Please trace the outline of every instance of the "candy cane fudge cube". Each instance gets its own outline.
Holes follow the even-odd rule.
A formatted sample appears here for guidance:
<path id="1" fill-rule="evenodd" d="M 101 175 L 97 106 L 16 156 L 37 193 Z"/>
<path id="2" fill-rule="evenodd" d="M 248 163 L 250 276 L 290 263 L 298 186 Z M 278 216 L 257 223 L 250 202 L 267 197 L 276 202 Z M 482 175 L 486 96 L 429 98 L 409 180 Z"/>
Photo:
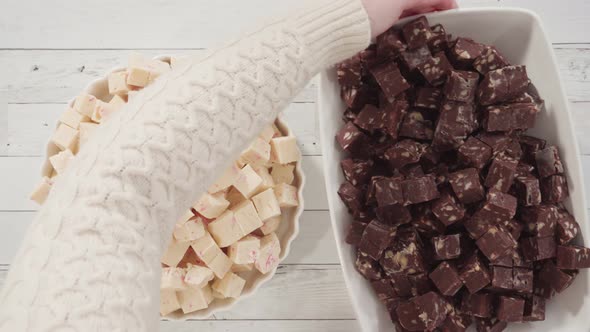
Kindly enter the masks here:
<path id="1" fill-rule="evenodd" d="M 180 304 L 177 297 L 175 290 L 160 290 L 160 314 L 163 316 L 167 315 L 181 308 Z"/>
<path id="2" fill-rule="evenodd" d="M 182 310 L 184 314 L 187 314 L 196 311 L 208 308 L 208 298 L 203 289 L 187 288 L 187 289 L 177 292 L 177 296 Z"/>
<path id="3" fill-rule="evenodd" d="M 273 179 L 269 172 L 268 168 L 267 168 L 263 166 L 257 166 L 256 168 L 252 167 L 258 175 L 259 175 L 262 180 L 262 182 L 256 191 L 255 194 L 257 194 L 266 190 L 270 188 L 274 187 L 275 184 Z"/>
<path id="4" fill-rule="evenodd" d="M 262 130 L 259 136 L 260 138 L 266 142 L 270 142 L 270 141 L 275 135 L 275 130 L 272 125 L 270 126 L 268 126 Z"/>
<path id="5" fill-rule="evenodd" d="M 280 208 L 279 203 L 272 188 L 270 188 L 252 197 L 252 201 L 255 206 L 258 213 L 259 217 L 262 221 L 275 217 L 280 216 L 281 212 Z"/>
<path id="6" fill-rule="evenodd" d="M 241 294 L 246 282 L 246 281 L 237 275 L 231 272 L 230 272 L 225 275 L 223 279 L 216 279 L 212 285 L 212 289 L 215 293 L 220 294 L 225 298 L 238 298 Z"/>
<path id="7" fill-rule="evenodd" d="M 295 207 L 298 206 L 298 196 L 296 187 L 285 183 L 280 183 L 279 185 L 275 186 L 274 191 L 275 194 L 280 207 L 283 208 Z"/>
<path id="8" fill-rule="evenodd" d="M 218 195 L 216 194 L 212 195 L 206 192 L 193 207 L 197 212 L 206 218 L 210 219 L 215 218 L 219 216 L 227 209 L 229 205 L 229 201 L 225 200 L 224 195 Z"/>
<path id="9" fill-rule="evenodd" d="M 175 267 L 166 267 L 162 269 L 161 280 L 161 284 L 160 288 L 162 289 L 179 290 L 184 289 L 187 287 L 184 281 L 185 276 L 186 272 L 184 269 Z"/>
<path id="10" fill-rule="evenodd" d="M 74 154 L 68 149 L 66 149 L 48 158 L 53 168 L 56 172 L 58 174 L 59 174 L 63 173 L 69 164 L 72 159 L 74 158 Z"/>
<path id="11" fill-rule="evenodd" d="M 247 236 L 242 239 L 231 245 L 228 250 L 228 254 L 230 259 L 236 264 L 249 264 L 255 262 L 259 254 L 260 245 L 260 241 L 257 237 L 251 236 Z"/>
<path id="12" fill-rule="evenodd" d="M 257 190 L 262 183 L 263 182 L 262 178 L 258 175 L 250 165 L 245 165 L 240 171 L 238 176 L 233 185 L 244 197 L 248 198 L 255 194 Z"/>
<path id="13" fill-rule="evenodd" d="M 78 96 L 77 96 L 74 103 L 73 108 L 78 112 L 88 117 L 92 116 L 97 99 L 96 97 L 88 94 L 82 94 Z"/>
<path id="14" fill-rule="evenodd" d="M 167 249 L 161 259 L 161 263 L 162 263 L 170 267 L 176 267 L 181 260 L 184 256 L 187 250 L 191 244 L 190 242 L 178 242 L 173 237 Z"/>
<path id="15" fill-rule="evenodd" d="M 127 75 L 126 84 L 136 87 L 144 87 L 148 85 L 150 81 L 150 72 L 146 68 L 140 67 L 136 67 L 132 68 L 127 68 Z"/>
<path id="16" fill-rule="evenodd" d="M 224 248 L 232 244 L 237 241 L 245 235 L 237 221 L 234 211 L 229 210 L 208 225 L 208 229 L 210 233 L 213 237 L 218 245 L 222 248 Z"/>
<path id="17" fill-rule="evenodd" d="M 230 270 L 231 272 L 235 273 L 244 272 L 248 272 L 253 270 L 254 264 L 252 263 L 250 264 L 233 264 Z"/>
<path id="18" fill-rule="evenodd" d="M 222 278 L 229 270 L 231 268 L 232 262 L 218 246 L 209 233 L 199 239 L 192 242 L 191 246 L 199 259 L 203 261 L 207 267 L 209 267 L 218 278 Z"/>
<path id="19" fill-rule="evenodd" d="M 266 141 L 261 138 L 256 138 L 250 145 L 242 154 L 240 158 L 243 162 L 247 164 L 258 165 L 262 165 L 268 162 L 270 158 L 270 144 Z"/>
<path id="20" fill-rule="evenodd" d="M 278 137 L 271 139 L 270 146 L 271 144 L 271 161 L 281 164 L 286 164 L 300 160 L 300 152 L 297 146 L 296 138 L 293 136 L 286 136 L 284 137 Z"/>
<path id="21" fill-rule="evenodd" d="M 51 189 L 52 183 L 51 179 L 47 177 L 43 177 L 40 182 L 31 194 L 30 199 L 38 203 L 39 204 L 43 204 L 47 197 Z"/>
<path id="22" fill-rule="evenodd" d="M 104 102 L 100 100 L 97 100 L 91 117 L 92 121 L 99 123 L 103 121 L 103 118 L 106 118 L 115 111 L 115 107 L 112 104 Z"/>
<path id="23" fill-rule="evenodd" d="M 274 164 L 271 171 L 271 175 L 275 184 L 283 183 L 290 184 L 294 181 L 294 170 L 295 166 L 292 164 L 283 164 L 285 165 L 278 164 Z"/>
<path id="24" fill-rule="evenodd" d="M 125 105 L 126 105 L 126 100 L 122 97 L 120 95 L 116 95 L 116 93 L 111 99 L 109 102 L 110 106 L 111 105 L 117 110 L 121 108 Z"/>
<path id="25" fill-rule="evenodd" d="M 90 120 L 88 117 L 76 111 L 72 108 L 68 107 L 68 109 L 63 113 L 62 114 L 59 120 L 59 122 L 68 126 L 75 129 L 78 129 L 81 122 L 86 122 Z"/>
<path id="26" fill-rule="evenodd" d="M 225 253 L 221 252 L 221 254 L 220 254 L 214 258 L 212 262 L 207 265 L 214 273 L 217 278 L 223 278 L 226 274 L 226 273 L 230 271 L 232 265 L 232 261 L 229 259 Z"/>
<path id="27" fill-rule="evenodd" d="M 79 128 L 79 146 L 80 148 L 85 145 L 90 138 L 98 127 L 98 124 L 89 122 L 81 122 Z"/>
<path id="28" fill-rule="evenodd" d="M 259 256 L 255 263 L 255 268 L 261 273 L 265 274 L 271 271 L 277 267 L 279 263 L 279 257 L 281 249 L 279 240 L 275 233 L 272 233 L 260 239 L 261 244 Z"/>
<path id="29" fill-rule="evenodd" d="M 259 228 L 260 232 L 264 235 L 267 235 L 272 233 L 276 231 L 280 225 L 280 224 L 282 220 L 282 216 L 278 216 L 273 218 L 270 218 L 264 221 L 262 226 Z"/>
<path id="30" fill-rule="evenodd" d="M 139 87 L 144 87 L 153 81 L 162 74 L 170 70 L 170 66 L 168 63 L 158 60 L 152 60 L 144 58 L 141 54 L 135 53 L 131 53 L 129 60 L 129 64 L 127 80 L 127 84 Z"/>
<path id="31" fill-rule="evenodd" d="M 59 124 L 59 125 L 54 133 L 51 141 L 62 150 L 69 149 L 72 151 L 76 151 L 78 140 L 78 130 L 75 129 L 64 124 Z"/>
<path id="32" fill-rule="evenodd" d="M 237 189 L 232 187 L 228 192 L 226 198 L 230 203 L 229 207 L 230 209 L 238 205 L 246 200 L 246 196 L 245 198 Z"/>
<path id="33" fill-rule="evenodd" d="M 263 225 L 254 205 L 251 201 L 247 200 L 232 209 L 234 213 L 235 218 L 239 226 L 242 231 L 242 237 L 249 234 Z"/>
<path id="34" fill-rule="evenodd" d="M 175 239 L 179 242 L 186 242 L 195 240 L 200 238 L 205 235 L 205 226 L 201 218 L 194 217 L 182 223 L 177 223 L 175 226 L 174 232 L 173 234 Z"/>
<path id="35" fill-rule="evenodd" d="M 114 95 L 127 95 L 131 88 L 127 83 L 127 75 L 128 75 L 126 71 L 120 71 L 114 72 L 109 74 L 107 80 L 108 78 L 108 84 L 109 94 Z"/>
<path id="36" fill-rule="evenodd" d="M 184 281 L 186 285 L 190 287 L 199 289 L 207 286 L 208 282 L 214 279 L 214 274 L 212 270 L 206 267 L 202 266 L 195 265 L 188 268 L 184 277 Z"/>
<path id="37" fill-rule="evenodd" d="M 233 184 L 239 176 L 240 170 L 236 163 L 232 163 L 229 168 L 225 170 L 223 174 L 208 190 L 209 193 L 212 194 L 219 192 L 228 188 L 233 185 Z"/>
<path id="38" fill-rule="evenodd" d="M 211 303 L 214 299 L 213 295 L 212 294 L 212 290 L 210 286 L 208 285 L 207 285 L 200 289 L 203 291 L 203 294 L 208 304 L 212 304 Z"/>

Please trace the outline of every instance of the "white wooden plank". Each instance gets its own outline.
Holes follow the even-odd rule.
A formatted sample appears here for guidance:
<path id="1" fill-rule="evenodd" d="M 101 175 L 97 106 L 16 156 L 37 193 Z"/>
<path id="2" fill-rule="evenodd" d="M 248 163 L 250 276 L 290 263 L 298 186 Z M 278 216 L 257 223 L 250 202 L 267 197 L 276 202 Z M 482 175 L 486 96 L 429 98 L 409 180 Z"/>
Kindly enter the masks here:
<path id="1" fill-rule="evenodd" d="M 160 332 L 194 332 L 198 331 L 215 332 L 226 332 L 230 331 L 251 332 L 269 331 L 290 332 L 308 332 L 312 331 L 333 332 L 359 332 L 359 327 L 356 321 L 350 320 L 304 320 L 288 320 L 258 321 L 254 320 L 238 321 L 220 321 L 209 320 L 207 321 L 189 321 L 181 322 L 161 321 L 160 326 Z"/>
<path id="2" fill-rule="evenodd" d="M 0 17 L 2 28 L 0 32 L 0 47 L 7 48 L 209 48 L 254 28 L 270 18 L 291 12 L 303 2 L 313 1 L 288 0 L 278 1 L 252 0 L 243 1 L 217 0 L 214 4 L 206 0 L 157 1 L 133 0 L 128 1 L 106 0 L 86 3 L 83 7 L 73 0 L 42 2 L 31 0 L 9 0 L 3 7 Z M 493 6 L 498 7 L 517 6 L 534 10 L 541 16 L 553 42 L 572 43 L 590 42 L 585 32 L 590 20 L 590 4 L 584 0 L 569 0 L 566 7 L 562 2 L 549 0 L 462 0 L 461 4 L 465 7 Z"/>
<path id="3" fill-rule="evenodd" d="M 252 296 L 244 299 L 229 311 L 221 313 L 215 315 L 214 319 L 232 320 L 241 319 L 264 320 L 295 320 L 299 319 L 318 320 L 354 319 L 354 313 L 348 297 L 340 266 L 336 265 L 281 265 L 273 279 L 260 288 L 258 292 Z M 1 270 L 0 275 L 0 287 L 6 276 L 6 270 Z"/>
<path id="4" fill-rule="evenodd" d="M 285 259 L 284 264 L 339 264 L 339 261 L 331 228 L 328 211 L 305 211 L 300 218 L 300 233 L 297 239 L 293 242 L 289 256 Z M 0 265 L 11 264 L 13 259 L 24 236 L 25 232 L 29 226 L 36 212 L 0 212 L 0 244 Z"/>
<path id="5" fill-rule="evenodd" d="M 555 48 L 556 56 L 561 77 L 564 83 L 569 100 L 575 102 L 590 101 L 590 45 L 577 45 L 580 47 L 574 48 Z"/>

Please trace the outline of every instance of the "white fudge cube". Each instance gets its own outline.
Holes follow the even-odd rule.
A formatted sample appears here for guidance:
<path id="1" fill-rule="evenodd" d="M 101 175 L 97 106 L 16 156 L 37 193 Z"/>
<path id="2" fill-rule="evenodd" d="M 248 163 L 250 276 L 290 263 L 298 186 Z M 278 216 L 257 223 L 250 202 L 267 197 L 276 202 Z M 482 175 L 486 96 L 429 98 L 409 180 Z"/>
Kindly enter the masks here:
<path id="1" fill-rule="evenodd" d="M 178 299 L 182 310 L 185 314 L 208 308 L 209 303 L 207 297 L 202 289 L 187 288 L 187 289 L 177 292 Z"/>
<path id="2" fill-rule="evenodd" d="M 170 71 L 170 66 L 168 63 L 158 60 L 147 59 L 140 54 L 135 52 L 130 55 L 127 81 L 127 84 L 139 87 L 144 87 L 166 72 Z"/>
<path id="3" fill-rule="evenodd" d="M 119 95 L 114 95 L 109 102 L 109 104 L 113 106 L 115 110 L 115 111 L 120 109 L 121 108 L 125 105 L 126 105 L 126 100 L 122 97 Z"/>
<path id="4" fill-rule="evenodd" d="M 127 84 L 127 71 L 119 71 L 117 72 L 113 72 L 108 75 L 108 84 L 109 94 L 114 95 L 126 95 L 132 89 Z"/>
<path id="5" fill-rule="evenodd" d="M 260 138 L 256 138 L 250 145 L 242 154 L 240 158 L 242 162 L 246 164 L 259 165 L 264 165 L 269 161 L 270 157 L 270 144 L 266 141 Z"/>
<path id="6" fill-rule="evenodd" d="M 276 232 L 282 220 L 282 216 L 278 216 L 273 218 L 268 219 L 263 222 L 264 223 L 259 229 L 262 234 L 265 235 L 272 234 L 270 233 Z"/>
<path id="7" fill-rule="evenodd" d="M 160 314 L 163 316 L 167 315 L 181 308 L 181 307 L 176 294 L 176 291 L 172 290 L 160 290 Z"/>
<path id="8" fill-rule="evenodd" d="M 274 164 L 271 171 L 271 175 L 275 184 L 283 183 L 290 184 L 294 181 L 294 173 L 295 165 L 291 164 Z"/>
<path id="9" fill-rule="evenodd" d="M 231 245 L 228 250 L 228 254 L 230 259 L 236 264 L 249 264 L 255 262 L 259 254 L 260 245 L 260 241 L 257 237 L 251 236 L 247 236 Z"/>
<path id="10" fill-rule="evenodd" d="M 211 288 L 208 284 L 201 289 L 203 292 L 205 298 L 208 304 L 210 304 L 214 299 Z"/>
<path id="11" fill-rule="evenodd" d="M 256 191 L 255 194 L 257 194 L 266 190 L 270 188 L 274 187 L 275 183 L 272 177 L 269 172 L 269 169 L 263 166 L 257 166 L 256 168 L 252 167 L 258 175 L 259 175 L 262 180 L 262 182 Z"/>
<path id="12" fill-rule="evenodd" d="M 279 257 L 281 249 L 279 240 L 275 233 L 272 233 L 260 239 L 261 245 L 259 257 L 255 263 L 255 268 L 260 272 L 264 274 L 268 273 L 273 270 L 278 266 L 279 262 Z"/>
<path id="13" fill-rule="evenodd" d="M 254 170 L 250 165 L 246 165 L 245 167 L 241 169 L 238 176 L 233 185 L 244 197 L 248 198 L 252 196 L 257 190 L 262 183 L 263 180 L 261 178 Z"/>
<path id="14" fill-rule="evenodd" d="M 183 223 L 177 223 L 175 226 L 174 232 L 173 234 L 175 239 L 179 242 L 183 242 L 192 241 L 200 238 L 205 236 L 205 226 L 201 218 L 194 217 Z"/>
<path id="15" fill-rule="evenodd" d="M 52 184 L 52 180 L 51 179 L 47 177 L 43 177 L 40 182 L 34 190 L 30 195 L 30 199 L 38 203 L 39 204 L 43 204 L 45 201 L 51 189 Z"/>
<path id="16" fill-rule="evenodd" d="M 98 100 L 97 101 L 94 108 L 93 113 L 91 118 L 93 122 L 99 123 L 101 122 L 111 114 L 115 112 L 115 108 L 112 104 L 103 102 L 104 101 Z"/>
<path id="17" fill-rule="evenodd" d="M 160 288 L 170 290 L 178 290 L 185 289 L 187 286 L 184 281 L 186 273 L 185 269 L 174 267 L 166 267 L 162 269 L 161 280 L 161 284 Z"/>
<path id="18" fill-rule="evenodd" d="M 85 122 L 90 121 L 88 117 L 76 111 L 72 108 L 68 108 L 61 116 L 59 120 L 61 123 L 75 129 L 78 129 L 81 122 Z"/>
<path id="19" fill-rule="evenodd" d="M 295 207 L 298 206 L 298 201 L 297 188 L 291 185 L 283 183 L 278 184 L 280 185 L 275 186 L 274 191 L 275 194 L 280 207 L 283 208 Z"/>
<path id="20" fill-rule="evenodd" d="M 258 214 L 254 205 L 251 201 L 247 200 L 232 209 L 236 221 L 242 231 L 242 236 L 249 234 L 255 230 L 262 226 L 262 222 Z"/>
<path id="21" fill-rule="evenodd" d="M 72 159 L 74 158 L 74 154 L 68 149 L 66 149 L 48 158 L 53 168 L 56 172 L 58 174 L 59 174 L 63 173 L 69 164 Z"/>
<path id="22" fill-rule="evenodd" d="M 216 243 L 222 248 L 229 246 L 240 239 L 245 235 L 242 230 L 238 223 L 235 215 L 232 210 L 228 210 L 222 215 L 218 218 L 207 225 L 208 230 L 215 240 Z"/>
<path id="23" fill-rule="evenodd" d="M 52 142 L 62 150 L 69 149 L 72 151 L 77 151 L 78 139 L 78 130 L 75 129 L 62 123 L 58 125 L 58 126 L 52 137 Z"/>
<path id="24" fill-rule="evenodd" d="M 195 252 L 198 258 L 204 262 L 208 266 L 213 260 L 216 256 L 223 253 L 219 247 L 210 234 L 206 232 L 204 236 L 190 243 L 189 243 Z"/>
<path id="25" fill-rule="evenodd" d="M 224 195 L 218 195 L 216 194 L 212 195 L 206 192 L 193 207 L 197 212 L 206 218 L 210 219 L 215 218 L 221 215 L 229 206 L 229 201 L 225 200 Z"/>
<path id="26" fill-rule="evenodd" d="M 300 152 L 297 146 L 296 138 L 293 136 L 287 136 L 283 137 L 278 137 L 271 139 L 270 146 L 271 144 L 271 161 L 281 164 L 286 164 L 298 161 L 300 158 Z"/>
<path id="27" fill-rule="evenodd" d="M 86 144 L 94 132 L 98 127 L 98 124 L 90 122 L 84 122 L 80 123 L 80 148 Z"/>
<path id="28" fill-rule="evenodd" d="M 95 105 L 97 101 L 97 98 L 91 95 L 84 93 L 76 97 L 73 108 L 78 112 L 88 117 L 91 117 L 93 113 Z"/>
<path id="29" fill-rule="evenodd" d="M 259 217 L 262 221 L 275 217 L 280 216 L 281 212 L 279 204 L 276 197 L 273 189 L 270 188 L 252 197 L 252 201 L 258 213 Z"/>
<path id="30" fill-rule="evenodd" d="M 150 81 L 150 72 L 146 68 L 140 67 L 132 67 L 127 69 L 127 77 L 126 84 L 136 87 L 144 87 L 148 85 Z"/>
<path id="31" fill-rule="evenodd" d="M 218 294 L 221 294 L 225 298 L 238 298 L 241 294 L 246 282 L 246 281 L 237 275 L 231 272 L 230 272 L 225 275 L 223 279 L 217 279 L 213 282 L 212 286 L 212 290 Z"/>
<path id="32" fill-rule="evenodd" d="M 232 187 L 228 192 L 226 198 L 230 203 L 229 208 L 232 208 L 238 205 L 246 200 L 246 198 L 236 189 Z"/>
<path id="33" fill-rule="evenodd" d="M 259 136 L 260 138 L 266 142 L 270 142 L 270 141 L 275 135 L 275 131 L 271 124 L 264 129 L 262 131 Z"/>
<path id="34" fill-rule="evenodd" d="M 184 281 L 187 286 L 194 288 L 202 288 L 207 286 L 208 282 L 214 278 L 214 274 L 212 270 L 206 267 L 200 266 L 192 266 L 188 268 L 184 277 Z"/>
<path id="35" fill-rule="evenodd" d="M 253 263 L 251 264 L 233 264 L 230 270 L 230 271 L 235 273 L 244 272 L 248 272 L 253 270 L 254 265 Z"/>
<path id="36" fill-rule="evenodd" d="M 209 188 L 208 192 L 212 194 L 219 192 L 228 188 L 233 185 L 234 181 L 238 178 L 240 172 L 240 168 L 234 163 L 233 163 L 214 184 Z"/>
<path id="37" fill-rule="evenodd" d="M 177 224 L 182 224 L 184 223 L 195 216 L 191 209 L 188 209 L 180 216 L 177 222 Z"/>
<path id="38" fill-rule="evenodd" d="M 178 242 L 173 237 L 170 243 L 161 260 L 162 263 L 170 267 L 176 267 L 181 260 L 184 256 L 187 250 L 191 244 L 190 242 Z"/>
<path id="39" fill-rule="evenodd" d="M 223 278 L 230 270 L 232 265 L 232 261 L 229 259 L 226 254 L 222 252 L 214 258 L 208 266 L 214 273 L 217 278 Z"/>

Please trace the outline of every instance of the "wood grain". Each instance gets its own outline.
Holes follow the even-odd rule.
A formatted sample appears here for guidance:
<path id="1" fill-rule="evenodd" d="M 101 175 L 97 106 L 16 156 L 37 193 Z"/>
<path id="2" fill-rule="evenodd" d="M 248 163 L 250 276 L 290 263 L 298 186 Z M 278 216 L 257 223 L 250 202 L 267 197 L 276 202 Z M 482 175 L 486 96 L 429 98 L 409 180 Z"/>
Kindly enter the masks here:
<path id="1" fill-rule="evenodd" d="M 254 320 L 242 320 L 224 321 L 208 320 L 206 321 L 191 321 L 179 322 L 161 321 L 160 326 L 160 332 L 195 332 L 199 331 L 214 332 L 226 332 L 230 331 L 251 332 L 269 331 L 290 332 L 307 332 L 311 331 L 334 332 L 359 332 L 359 325 L 353 320 L 275 320 L 268 321 Z"/>

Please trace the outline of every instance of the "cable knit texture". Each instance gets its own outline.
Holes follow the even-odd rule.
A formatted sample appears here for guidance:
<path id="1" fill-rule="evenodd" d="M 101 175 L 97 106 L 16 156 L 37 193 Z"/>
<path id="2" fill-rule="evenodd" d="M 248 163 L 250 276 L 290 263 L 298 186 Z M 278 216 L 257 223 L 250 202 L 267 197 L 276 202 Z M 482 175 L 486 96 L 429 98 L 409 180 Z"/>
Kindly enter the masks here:
<path id="1" fill-rule="evenodd" d="M 50 196 L 35 218 L 15 259 L 0 296 L 0 331 L 153 331 L 158 330 L 160 257 L 171 236 L 174 223 L 180 216 L 261 129 L 273 121 L 276 116 L 320 69 L 351 56 L 368 45 L 370 35 L 368 18 L 359 0 L 333 0 L 317 4 L 300 14 L 265 27 L 178 70 L 172 71 L 141 92 L 122 110 L 101 126 L 68 169 L 55 184 Z"/>

